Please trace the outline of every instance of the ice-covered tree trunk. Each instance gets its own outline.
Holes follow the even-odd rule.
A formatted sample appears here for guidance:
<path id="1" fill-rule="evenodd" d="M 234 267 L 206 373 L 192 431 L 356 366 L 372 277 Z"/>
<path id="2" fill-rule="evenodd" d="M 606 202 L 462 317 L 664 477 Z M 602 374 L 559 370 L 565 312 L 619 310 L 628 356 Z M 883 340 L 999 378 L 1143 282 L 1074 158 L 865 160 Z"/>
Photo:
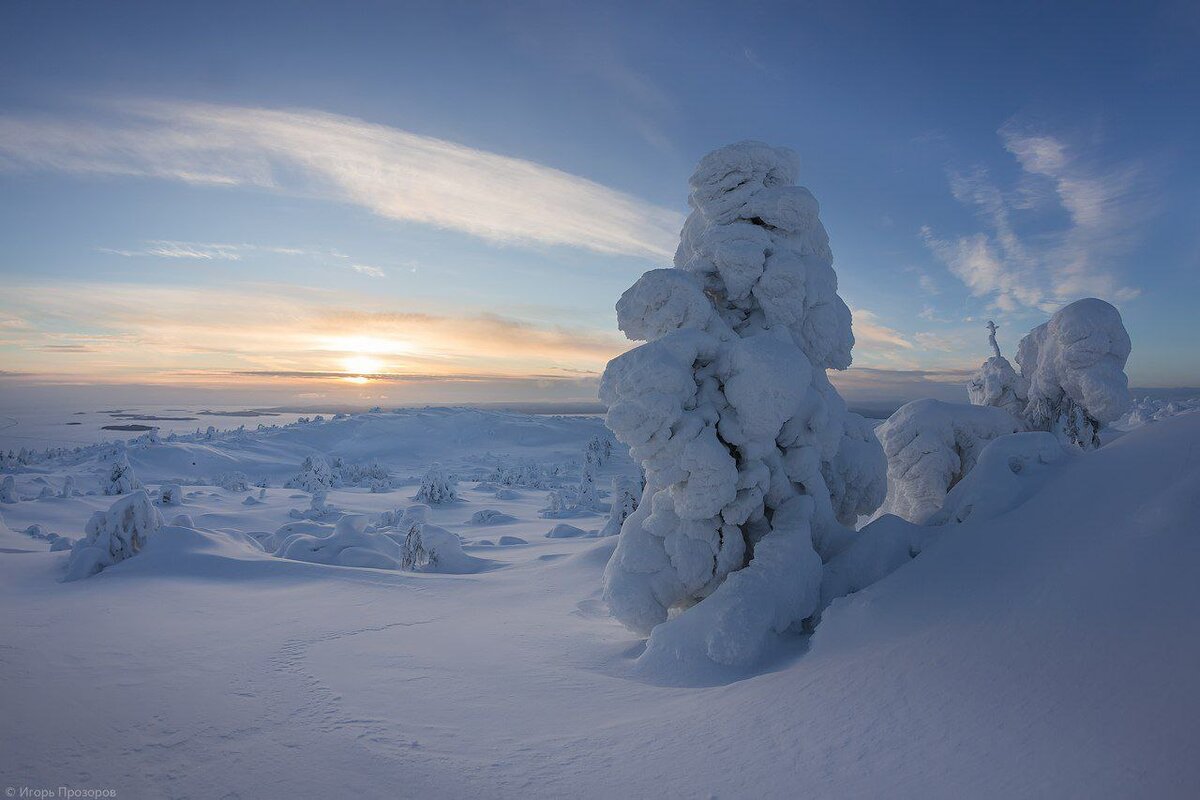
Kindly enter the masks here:
<path id="1" fill-rule="evenodd" d="M 985 362 L 967 386 L 969 400 L 974 405 L 992 406 L 1002 409 L 1015 416 L 1021 416 L 1028 400 L 1028 382 L 1014 370 L 1010 363 L 1002 356 L 995 337 L 996 326 L 993 321 L 988 321 L 989 343 L 994 355 Z"/>
<path id="2" fill-rule="evenodd" d="M 716 150 L 703 159 L 691 179 L 691 213 L 684 226 L 674 268 L 649 271 L 617 303 L 618 324 L 629 338 L 647 342 L 610 362 L 600 385 L 609 426 L 643 468 L 647 481 L 639 507 L 624 521 L 618 546 L 605 572 L 605 596 L 613 614 L 630 628 L 652 635 L 644 658 L 704 658 L 727 664 L 754 661 L 770 634 L 799 624 L 817 610 L 822 560 L 834 556 L 852 540 L 856 515 L 873 511 L 883 499 L 885 459 L 862 419 L 849 413 L 824 372 L 849 367 L 853 342 L 850 311 L 838 295 L 831 253 L 813 195 L 795 184 L 797 165 L 792 153 L 752 141 Z M 687 609 L 667 622 L 672 607 Z"/>
<path id="3" fill-rule="evenodd" d="M 1029 401 L 1023 415 L 1031 430 L 1051 431 L 1065 442 L 1087 450 L 1099 446 L 1099 432 L 1103 426 L 1116 420 L 1128 409 L 1131 400 L 1124 368 L 1131 350 L 1131 342 L 1117 309 L 1108 303 L 1095 298 L 1084 298 L 1057 310 L 1050 320 L 1032 331 L 1021 340 L 1016 359 L 1029 383 Z"/>

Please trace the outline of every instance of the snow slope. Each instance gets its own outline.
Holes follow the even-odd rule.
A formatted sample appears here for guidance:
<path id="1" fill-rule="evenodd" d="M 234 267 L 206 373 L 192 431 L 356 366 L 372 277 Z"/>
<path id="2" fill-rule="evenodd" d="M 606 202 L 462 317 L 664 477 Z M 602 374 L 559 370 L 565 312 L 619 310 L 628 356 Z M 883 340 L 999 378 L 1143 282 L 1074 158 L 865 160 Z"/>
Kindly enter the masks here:
<path id="1" fill-rule="evenodd" d="M 187 485 L 182 508 L 197 528 L 167 526 L 137 555 L 85 580 L 61 584 L 67 553 L 0 552 L 0 691 L 0 784 L 115 787 L 120 797 L 966 797 L 1193 797 L 1200 791 L 1200 764 L 1192 756 L 1200 722 L 1200 415 L 1185 415 L 1146 425 L 1054 469 L 1028 501 L 992 519 L 949 526 L 921 556 L 863 592 L 833 603 L 812 637 L 795 637 L 753 674 L 682 676 L 634 674 L 641 643 L 608 616 L 599 599 L 602 571 L 616 538 L 545 538 L 554 521 L 537 517 L 546 492 L 518 489 L 518 499 L 497 500 L 487 486 L 462 483 L 464 502 L 432 511 L 433 521 L 465 537 L 467 552 L 495 562 L 494 568 L 472 575 L 425 574 L 288 561 L 265 553 L 247 533 L 273 530 L 287 521 L 286 508 L 306 506 L 292 491 L 269 487 L 263 505 L 242 506 L 241 493 Z M 444 411 L 462 421 L 350 419 L 347 427 L 390 424 L 390 463 L 469 465 L 493 448 L 553 463 L 579 455 L 597 420 Z M 0 510 L 16 538 L 32 521 L 77 537 L 89 513 L 113 498 L 78 497 L 7 504 Z M 289 470 L 315 438 L 295 434 L 218 447 L 203 458 L 283 460 Z M 407 505 L 411 487 L 384 494 L 334 490 L 328 500 L 347 511 L 371 513 Z M 180 467 L 176 455 L 150 455 L 136 468 L 147 485 Z M 474 511 L 497 508 L 518 521 L 483 528 L 468 524 Z M 332 436 L 319 444 L 359 452 L 385 446 L 366 435 L 349 443 Z M 478 544 L 505 533 L 529 542 L 501 548 Z M 571 521 L 584 530 L 603 526 L 599 514 Z M 620 455 L 608 470 L 629 468 Z"/>

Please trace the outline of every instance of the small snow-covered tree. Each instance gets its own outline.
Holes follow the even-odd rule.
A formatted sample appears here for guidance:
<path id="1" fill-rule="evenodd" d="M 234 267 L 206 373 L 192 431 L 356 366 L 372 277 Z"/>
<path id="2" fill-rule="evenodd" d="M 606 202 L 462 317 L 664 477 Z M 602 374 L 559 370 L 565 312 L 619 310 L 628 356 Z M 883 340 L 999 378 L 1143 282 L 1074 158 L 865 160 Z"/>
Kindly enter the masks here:
<path id="1" fill-rule="evenodd" d="M 1015 416 L 1019 416 L 1023 413 L 1028 397 L 1028 381 L 1018 374 L 1007 360 L 1002 356 L 995 337 L 996 325 L 989 320 L 989 343 L 995 355 L 987 359 L 969 383 L 967 389 L 970 402 L 975 405 L 991 406 L 1001 408 Z"/>
<path id="2" fill-rule="evenodd" d="M 600 535 L 605 537 L 619 534 L 622 526 L 627 518 L 637 509 L 638 501 L 642 488 L 636 480 L 626 477 L 615 477 L 612 482 L 612 500 L 609 516 Z"/>
<path id="3" fill-rule="evenodd" d="M 145 489 L 139 489 L 115 502 L 108 511 L 95 511 L 85 527 L 85 536 L 74 544 L 68 563 L 66 580 L 75 580 L 88 577 L 107 567 L 134 556 L 140 551 L 147 541 L 163 524 L 162 519 Z"/>
<path id="4" fill-rule="evenodd" d="M 585 454 L 578 491 L 575 504 L 577 511 L 592 511 L 599 502 L 599 496 L 597 491 L 595 475 L 598 464 L 598 451 L 587 450 Z"/>
<path id="5" fill-rule="evenodd" d="M 1131 400 L 1124 368 L 1131 350 L 1131 341 L 1117 309 L 1107 302 L 1094 298 L 1084 298 L 1059 309 L 1050 320 L 1034 329 L 1020 341 L 1016 359 L 1029 383 L 1029 400 L 1023 415 L 1030 429 L 1052 432 L 1065 442 L 1086 449 L 1099 446 L 1099 431 L 1103 426 L 1116 420 L 1129 408 Z"/>
<path id="6" fill-rule="evenodd" d="M 301 466 L 300 472 L 285 482 L 284 487 L 293 488 L 308 492 L 326 491 L 334 487 L 334 478 L 332 469 L 328 461 L 320 455 L 307 456 Z"/>
<path id="7" fill-rule="evenodd" d="M 453 502 L 457 500 L 457 478 L 448 473 L 440 464 L 435 463 L 428 469 L 414 498 L 417 503 L 432 504 L 444 504 Z"/>
<path id="8" fill-rule="evenodd" d="M 106 476 L 103 486 L 103 494 L 112 496 L 126 494 L 140 488 L 141 484 L 138 480 L 126 456 L 122 453 L 113 463 Z"/>
<path id="9" fill-rule="evenodd" d="M 642 466 L 648 482 L 637 510 L 627 519 L 605 575 L 605 597 L 614 616 L 635 631 L 652 633 L 643 658 L 693 658 L 698 655 L 725 664 L 756 660 L 771 633 L 797 626 L 818 610 L 823 559 L 833 556 L 853 539 L 852 523 L 883 501 L 883 459 L 869 441 L 826 376 L 826 370 L 849 367 L 853 342 L 850 310 L 838 295 L 829 242 L 811 192 L 795 185 L 797 162 L 792 152 L 746 141 L 707 154 L 691 178 L 691 213 L 684 225 L 673 269 L 651 270 L 617 301 L 618 325 L 629 338 L 646 342 L 608 363 L 600 388 L 608 426 Z M 854 452 L 839 457 L 845 442 L 854 441 Z M 673 606 L 687 609 L 667 620 Z"/>
<path id="10" fill-rule="evenodd" d="M 177 483 L 168 483 L 160 485 L 159 496 L 159 501 L 162 506 L 178 506 L 182 504 L 183 500 L 183 491 L 181 486 Z"/>
<path id="11" fill-rule="evenodd" d="M 19 501 L 16 491 L 15 484 L 15 478 L 11 475 L 7 475 L 0 484 L 0 502 L 7 503 L 15 503 Z"/>
<path id="12" fill-rule="evenodd" d="M 63 487 L 59 496 L 63 498 L 71 498 L 76 494 L 74 476 L 68 475 L 65 479 Z"/>

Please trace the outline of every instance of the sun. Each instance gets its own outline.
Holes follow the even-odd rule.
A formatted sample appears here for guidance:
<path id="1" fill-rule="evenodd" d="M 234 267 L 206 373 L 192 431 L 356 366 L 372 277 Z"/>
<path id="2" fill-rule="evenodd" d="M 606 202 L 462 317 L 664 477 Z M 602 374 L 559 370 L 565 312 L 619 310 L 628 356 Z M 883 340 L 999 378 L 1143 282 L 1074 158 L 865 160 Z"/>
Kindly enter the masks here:
<path id="1" fill-rule="evenodd" d="M 359 354 L 345 358 L 342 362 L 343 370 L 348 373 L 354 373 L 360 376 L 377 374 L 381 372 L 383 368 L 383 363 L 378 359 L 365 355 Z"/>

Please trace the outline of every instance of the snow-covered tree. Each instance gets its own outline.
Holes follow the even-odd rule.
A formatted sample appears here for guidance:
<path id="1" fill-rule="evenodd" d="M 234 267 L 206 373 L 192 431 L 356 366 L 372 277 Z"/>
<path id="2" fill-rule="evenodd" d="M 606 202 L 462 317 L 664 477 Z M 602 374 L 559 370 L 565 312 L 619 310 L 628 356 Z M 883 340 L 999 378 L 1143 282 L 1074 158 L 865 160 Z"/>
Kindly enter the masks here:
<path id="1" fill-rule="evenodd" d="M 138 489 L 132 493 L 118 500 L 106 511 L 95 511 L 85 527 L 85 537 L 74 544 L 68 563 L 66 580 L 75 580 L 88 577 L 106 568 L 137 554 L 148 540 L 164 523 L 145 489 Z"/>
<path id="2" fill-rule="evenodd" d="M 599 502 L 595 475 L 599 459 L 599 450 L 586 450 L 581 472 L 581 476 L 575 503 L 576 510 L 583 511 L 593 511 Z"/>
<path id="3" fill-rule="evenodd" d="M 183 491 L 181 486 L 177 483 L 168 483 L 160 485 L 159 496 L 159 501 L 162 506 L 178 506 L 182 504 L 183 500 Z"/>
<path id="4" fill-rule="evenodd" d="M 642 465 L 648 482 L 637 510 L 627 519 L 605 576 L 605 597 L 614 616 L 635 631 L 651 633 L 644 658 L 694 658 L 697 654 L 723 664 L 755 660 L 771 634 L 798 625 L 818 609 L 823 563 L 851 542 L 856 516 L 873 511 L 884 498 L 883 459 L 826 377 L 826 370 L 849 367 L 853 342 L 850 311 L 839 296 L 828 241 L 813 194 L 795 184 L 797 162 L 792 152 L 745 141 L 716 151 L 703 158 L 691 179 L 691 213 L 684 226 L 673 269 L 651 270 L 617 301 L 619 327 L 629 338 L 647 342 L 608 363 L 600 389 L 609 427 Z M 673 606 L 687 609 L 667 621 Z"/>
<path id="5" fill-rule="evenodd" d="M 15 486 L 15 478 L 11 475 L 7 475 L 0 484 L 0 502 L 5 503 L 15 503 L 19 501 Z"/>
<path id="6" fill-rule="evenodd" d="M 627 477 L 615 477 L 612 482 L 612 498 L 609 516 L 600 535 L 604 537 L 618 535 L 625 521 L 637 508 L 642 488 L 637 480 Z"/>
<path id="7" fill-rule="evenodd" d="M 457 479 L 443 468 L 440 464 L 435 463 L 428 469 L 414 498 L 417 503 L 432 504 L 444 504 L 453 502 L 457 500 Z"/>
<path id="8" fill-rule="evenodd" d="M 1018 374 L 1007 360 L 1002 356 L 995 337 L 996 325 L 989 320 L 989 342 L 994 355 L 987 359 L 969 383 L 967 389 L 970 402 L 975 405 L 993 406 L 1001 408 L 1015 416 L 1019 416 L 1023 413 L 1028 397 L 1028 381 Z"/>
<path id="9" fill-rule="evenodd" d="M 103 494 L 112 496 L 126 494 L 140 488 L 141 484 L 138 480 L 126 456 L 122 453 L 113 463 L 106 476 L 102 486 Z"/>
<path id="10" fill-rule="evenodd" d="M 1085 449 L 1099 446 L 1099 429 L 1121 417 L 1129 407 L 1131 400 L 1124 368 L 1131 350 L 1131 342 L 1117 309 L 1105 301 L 1086 297 L 1059 309 L 1049 321 L 1037 327 L 1021 340 L 1016 359 L 1029 383 L 1029 401 L 1023 413 L 1030 429 L 1052 432 L 1064 441 Z"/>
<path id="11" fill-rule="evenodd" d="M 68 474 L 65 479 L 63 487 L 59 496 L 63 498 L 70 498 L 74 496 L 76 492 L 74 477 Z"/>
<path id="12" fill-rule="evenodd" d="M 320 455 L 307 456 L 301 466 L 300 472 L 285 482 L 284 487 L 293 488 L 308 492 L 326 491 L 333 487 L 334 483 L 333 471 L 328 461 Z"/>

